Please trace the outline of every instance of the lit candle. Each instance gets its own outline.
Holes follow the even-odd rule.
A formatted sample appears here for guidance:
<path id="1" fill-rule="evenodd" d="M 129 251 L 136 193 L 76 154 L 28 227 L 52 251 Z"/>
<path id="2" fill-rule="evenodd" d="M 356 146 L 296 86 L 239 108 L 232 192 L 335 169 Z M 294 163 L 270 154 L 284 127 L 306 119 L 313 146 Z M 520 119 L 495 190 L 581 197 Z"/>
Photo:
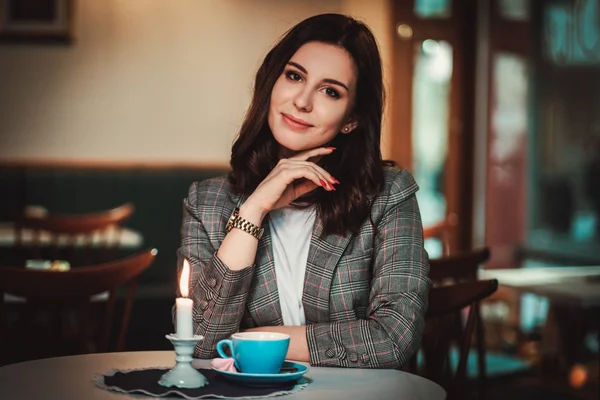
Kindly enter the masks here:
<path id="1" fill-rule="evenodd" d="M 189 284 L 190 268 L 187 259 L 184 259 L 182 271 L 179 283 L 180 292 L 182 297 L 176 299 L 176 336 L 183 338 L 189 338 L 193 336 L 192 316 L 193 300 L 188 298 L 189 292 Z"/>

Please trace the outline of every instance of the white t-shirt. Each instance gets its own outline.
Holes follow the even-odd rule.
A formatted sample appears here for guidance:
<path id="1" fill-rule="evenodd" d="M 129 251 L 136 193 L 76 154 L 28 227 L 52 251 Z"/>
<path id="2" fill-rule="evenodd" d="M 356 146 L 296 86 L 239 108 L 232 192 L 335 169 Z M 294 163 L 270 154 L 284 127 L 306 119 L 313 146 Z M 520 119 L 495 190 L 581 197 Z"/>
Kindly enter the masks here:
<path id="1" fill-rule="evenodd" d="M 302 297 L 306 267 L 315 218 L 315 211 L 313 207 L 302 209 L 286 207 L 269 212 L 269 222 L 278 291 L 284 325 L 305 325 L 305 316 L 302 301 Z"/>

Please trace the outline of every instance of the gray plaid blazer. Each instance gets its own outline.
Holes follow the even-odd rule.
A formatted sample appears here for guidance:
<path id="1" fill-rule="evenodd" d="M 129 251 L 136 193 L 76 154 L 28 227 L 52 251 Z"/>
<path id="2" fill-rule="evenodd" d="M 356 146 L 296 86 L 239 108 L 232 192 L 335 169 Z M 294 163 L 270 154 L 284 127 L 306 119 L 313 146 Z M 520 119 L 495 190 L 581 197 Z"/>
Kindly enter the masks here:
<path id="1" fill-rule="evenodd" d="M 371 217 L 378 230 L 376 235 L 370 222 L 366 221 L 355 235 L 331 235 L 321 238 L 322 224 L 316 219 L 307 262 L 302 300 L 305 313 L 307 338 L 311 365 L 374 368 L 395 368 L 403 365 L 419 347 L 431 283 L 428 277 L 429 265 L 427 253 L 424 249 L 421 219 L 415 195 L 418 187 L 409 171 L 386 167 L 384 188 L 373 204 Z M 254 265 L 239 271 L 232 271 L 215 255 L 226 234 L 226 224 L 235 207 L 239 206 L 246 198 L 234 194 L 226 178 L 220 177 L 192 184 L 184 203 L 181 247 L 178 251 L 178 264 L 180 270 L 183 258 L 187 258 L 191 267 L 190 296 L 194 301 L 193 319 L 195 333 L 204 336 L 204 340 L 197 345 L 194 356 L 202 358 L 216 357 L 216 343 L 240 330 L 260 326 L 283 325 L 267 218 L 263 224 L 265 232 L 259 243 Z"/>

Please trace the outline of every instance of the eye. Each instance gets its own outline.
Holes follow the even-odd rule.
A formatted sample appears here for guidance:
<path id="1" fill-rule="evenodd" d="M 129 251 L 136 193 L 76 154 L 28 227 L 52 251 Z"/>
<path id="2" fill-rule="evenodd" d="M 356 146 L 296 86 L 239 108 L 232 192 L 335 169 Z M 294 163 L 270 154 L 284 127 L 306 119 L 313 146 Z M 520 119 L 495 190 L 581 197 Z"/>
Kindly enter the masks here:
<path id="1" fill-rule="evenodd" d="M 325 94 L 331 97 L 332 98 L 336 99 L 340 98 L 340 95 L 338 91 L 330 87 L 328 87 L 324 89 Z"/>
<path id="2" fill-rule="evenodd" d="M 302 80 L 302 76 L 296 72 L 291 70 L 289 70 L 285 72 L 285 76 L 290 80 L 295 81 L 300 81 Z"/>

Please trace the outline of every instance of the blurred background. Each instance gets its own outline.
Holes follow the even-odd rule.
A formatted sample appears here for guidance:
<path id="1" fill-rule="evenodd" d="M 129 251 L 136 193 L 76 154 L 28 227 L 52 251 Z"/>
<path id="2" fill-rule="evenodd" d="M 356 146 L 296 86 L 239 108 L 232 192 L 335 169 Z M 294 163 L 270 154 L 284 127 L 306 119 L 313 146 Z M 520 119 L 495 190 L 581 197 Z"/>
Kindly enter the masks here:
<path id="1" fill-rule="evenodd" d="M 387 100 L 383 131 L 382 155 L 411 170 L 421 188 L 418 194 L 424 225 L 429 228 L 452 220 L 451 235 L 429 238 L 426 244 L 432 258 L 481 247 L 491 249 L 485 269 L 580 267 L 600 264 L 600 0 L 177 0 L 103 0 L 1 0 L 0 41 L 0 265 L 23 264 L 22 253 L 16 252 L 20 216 L 94 214 L 132 203 L 135 210 L 122 225 L 123 242 L 117 246 L 120 257 L 148 248 L 159 249 L 153 264 L 140 276 L 126 339 L 127 350 L 171 348 L 164 335 L 172 330 L 170 311 L 176 288 L 175 252 L 179 244 L 182 201 L 191 182 L 227 173 L 231 146 L 251 98 L 253 76 L 267 51 L 287 29 L 308 16 L 328 12 L 349 14 L 369 24 L 379 43 L 384 65 Z M 548 298 L 501 287 L 494 300 L 483 304 L 487 348 L 507 357 L 499 361 L 498 372 L 488 363 L 488 375 L 501 377 L 500 391 L 513 386 L 526 398 L 535 398 L 545 386 L 536 368 L 551 303 Z M 586 398 L 597 391 L 597 337 L 587 331 L 576 340 L 584 344 L 554 383 L 559 388 L 541 398 Z M 584 380 L 573 381 L 573 371 L 586 375 Z M 117 303 L 117 313 L 124 303 L 124 294 Z"/>

